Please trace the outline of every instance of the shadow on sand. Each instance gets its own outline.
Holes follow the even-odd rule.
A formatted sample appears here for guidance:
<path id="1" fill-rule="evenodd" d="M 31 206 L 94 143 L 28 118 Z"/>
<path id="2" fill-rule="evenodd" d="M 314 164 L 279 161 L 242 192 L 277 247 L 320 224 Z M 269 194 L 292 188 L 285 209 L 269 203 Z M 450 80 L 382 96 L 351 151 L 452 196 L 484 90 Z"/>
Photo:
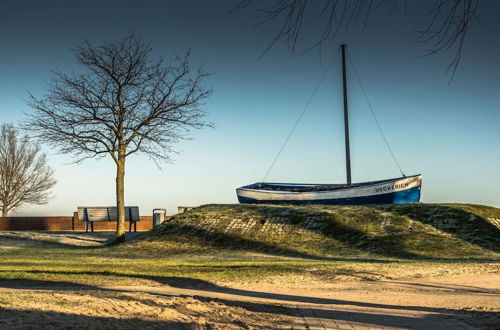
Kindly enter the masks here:
<path id="1" fill-rule="evenodd" d="M 142 292 L 167 298 L 174 297 L 192 297 L 203 302 L 215 302 L 227 306 L 240 308 L 250 312 L 269 313 L 297 317 L 302 320 L 314 319 L 325 325 L 327 321 L 357 322 L 371 326 L 414 328 L 426 328 L 430 324 L 440 324 L 444 318 L 457 317 L 458 310 L 425 306 L 406 306 L 335 299 L 244 290 L 218 286 L 207 281 L 189 278 L 131 275 L 124 274 L 124 277 L 152 280 L 176 289 L 185 289 L 186 292 L 169 293 L 168 288 L 163 287 L 138 287 L 109 288 L 68 282 L 58 282 L 31 280 L 30 281 L 18 280 L 0 281 L 0 287 L 14 289 L 53 291 L 88 291 L 90 295 L 94 291 L 116 293 L 127 293 Z M 92 324 L 95 328 L 119 327 L 183 329 L 201 326 L 196 324 L 164 321 L 154 321 L 135 319 L 117 319 L 110 317 L 96 317 L 32 310 L 20 310 L 0 308 L 0 325 L 18 326 L 23 325 L 23 316 L 40 319 L 37 324 L 43 325 L 44 320 L 52 320 L 52 326 L 79 326 Z M 499 294 L 481 288 L 445 285 L 441 288 L 467 294 Z M 144 300 L 133 295 L 118 295 L 114 294 L 106 299 L 117 299 L 149 304 L 149 300 Z M 469 318 L 473 315 L 476 319 L 489 318 L 492 322 L 498 320 L 498 316 L 485 312 L 466 313 Z M 416 312 L 424 312 L 417 317 L 413 315 Z M 51 272 L 55 274 L 66 274 L 66 272 Z M 432 285 L 430 289 L 436 289 L 439 285 Z M 377 310 L 364 310 L 362 308 L 372 308 Z M 346 307 L 354 310 L 345 311 Z M 401 312 L 409 314 L 403 316 Z M 97 273 L 94 275 L 107 275 Z"/>
<path id="2" fill-rule="evenodd" d="M 188 323 L 168 321 L 144 320 L 136 318 L 110 317 L 87 316 L 87 315 L 76 314 L 37 310 L 20 310 L 0 307 L 0 328 L 5 329 L 171 329 L 175 330 L 180 329 L 198 329 L 199 327 L 193 323 Z"/>
<path id="3" fill-rule="evenodd" d="M 338 299 L 323 298 L 308 296 L 302 296 L 255 291 L 232 288 L 218 285 L 208 281 L 199 279 L 183 277 L 175 277 L 155 276 L 135 274 L 113 274 L 105 272 L 79 272 L 57 271 L 24 271 L 25 273 L 38 274 L 71 275 L 86 275 L 109 276 L 148 280 L 154 281 L 162 285 L 179 289 L 193 290 L 248 297 L 273 300 L 277 300 L 282 302 L 337 305 L 348 305 L 364 307 L 399 309 L 407 309 L 420 311 L 439 312 L 443 310 L 430 307 L 400 306 L 350 301 Z M 89 290 L 122 291 L 122 290 L 64 281 L 30 280 L 11 279 L 13 280 L 0 280 L 0 287 L 7 288 L 20 289 L 24 288 L 46 290 Z M 490 295 L 500 296 L 500 290 L 491 289 L 487 289 L 471 286 L 433 284 L 425 284 L 409 282 L 397 282 L 385 281 L 389 283 L 401 283 L 409 288 L 418 289 L 425 287 L 430 290 L 441 290 L 450 291 L 454 293 Z"/>

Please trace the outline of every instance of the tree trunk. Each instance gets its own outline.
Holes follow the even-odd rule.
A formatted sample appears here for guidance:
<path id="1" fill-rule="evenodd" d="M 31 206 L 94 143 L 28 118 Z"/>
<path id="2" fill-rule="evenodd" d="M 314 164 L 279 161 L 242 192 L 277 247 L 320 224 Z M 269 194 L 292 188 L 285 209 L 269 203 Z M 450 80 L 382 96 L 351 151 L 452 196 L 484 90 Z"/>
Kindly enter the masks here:
<path id="1" fill-rule="evenodd" d="M 125 225 L 125 212 L 124 189 L 125 163 L 125 157 L 119 157 L 117 164 L 116 187 L 117 214 L 118 217 L 115 243 L 120 243 L 125 241 L 125 234 L 126 230 Z"/>
<path id="2" fill-rule="evenodd" d="M 8 215 L 9 210 L 7 206 L 5 205 L 3 205 L 2 210 L 2 217 L 7 217 Z"/>

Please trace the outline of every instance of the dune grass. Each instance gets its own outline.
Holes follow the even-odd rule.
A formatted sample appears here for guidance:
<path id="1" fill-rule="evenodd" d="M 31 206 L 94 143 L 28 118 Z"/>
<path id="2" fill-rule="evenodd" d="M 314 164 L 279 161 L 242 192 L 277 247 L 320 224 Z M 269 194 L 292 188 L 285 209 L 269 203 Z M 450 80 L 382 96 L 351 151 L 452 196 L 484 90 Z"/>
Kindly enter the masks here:
<path id="1" fill-rule="evenodd" d="M 262 252 L 309 258 L 396 258 L 449 260 L 458 259 L 498 259 L 500 255 L 500 229 L 496 224 L 496 219 L 500 219 L 500 209 L 476 205 L 454 204 L 400 204 L 398 205 L 360 206 L 329 206 L 321 205 L 299 206 L 243 205 L 207 205 L 176 216 L 172 220 L 153 230 L 142 240 L 137 242 L 137 251 L 149 250 L 152 254 L 171 253 L 179 253 L 192 251 L 233 250 Z"/>
<path id="2" fill-rule="evenodd" d="M 500 219 L 500 210 L 483 206 L 455 204 L 413 204 L 408 205 L 354 206 L 305 206 L 301 207 L 240 205 L 207 205 L 176 216 L 152 231 L 138 236 L 135 240 L 119 245 L 94 244 L 94 246 L 78 246 L 40 238 L 35 234 L 26 239 L 14 233 L 0 235 L 0 241 L 12 240 L 12 244 L 0 249 L 0 283 L 30 282 L 34 285 L 83 285 L 93 287 L 103 285 L 176 285 L 179 281 L 188 280 L 190 285 L 223 284 L 268 281 L 308 283 L 347 280 L 401 279 L 458 274 L 496 273 L 500 271 L 500 235 L 495 219 Z"/>

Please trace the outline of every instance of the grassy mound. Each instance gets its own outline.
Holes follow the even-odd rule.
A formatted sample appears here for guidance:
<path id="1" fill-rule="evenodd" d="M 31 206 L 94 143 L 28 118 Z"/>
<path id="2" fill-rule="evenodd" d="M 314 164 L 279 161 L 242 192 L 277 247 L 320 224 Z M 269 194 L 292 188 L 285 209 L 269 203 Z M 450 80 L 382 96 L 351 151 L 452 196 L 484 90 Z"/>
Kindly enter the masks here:
<path id="1" fill-rule="evenodd" d="M 175 216 L 169 221 L 149 232 L 144 239 L 135 243 L 143 252 L 149 249 L 151 253 L 174 254 L 207 252 L 214 253 L 224 250 L 238 250 L 314 258 L 352 258 L 391 257 L 421 259 L 459 259 L 500 260 L 500 209 L 485 206 L 462 204 L 400 204 L 395 205 L 339 206 L 316 205 L 298 206 L 250 205 L 206 205 Z"/>

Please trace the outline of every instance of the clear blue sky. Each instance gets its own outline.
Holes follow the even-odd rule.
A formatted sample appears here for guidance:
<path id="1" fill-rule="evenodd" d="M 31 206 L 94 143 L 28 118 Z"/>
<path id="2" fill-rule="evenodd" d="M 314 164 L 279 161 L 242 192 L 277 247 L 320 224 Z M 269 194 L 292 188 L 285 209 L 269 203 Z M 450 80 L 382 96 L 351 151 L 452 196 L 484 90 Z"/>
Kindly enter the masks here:
<path id="1" fill-rule="evenodd" d="M 228 15 L 235 1 L 40 1 L 5 1 L 0 2 L 0 110 L 2 122 L 20 123 L 31 110 L 25 103 L 28 91 L 41 97 L 54 68 L 65 72 L 77 71 L 71 51 L 84 37 L 96 43 L 121 38 L 133 32 L 151 42 L 158 54 L 172 55 L 193 48 L 193 63 L 203 63 L 212 74 L 206 83 L 216 91 L 206 104 L 210 122 L 215 122 L 217 128 L 192 132 L 192 139 L 174 146 L 179 152 L 173 164 L 163 164 L 161 171 L 146 157 L 137 155 L 128 159 L 126 178 L 126 204 L 139 205 L 142 214 L 149 214 L 153 208 L 163 207 L 173 214 L 177 205 L 236 202 L 235 188 L 261 180 L 340 43 L 346 42 L 372 104 L 389 141 L 406 174 L 423 173 L 422 202 L 466 202 L 500 206 L 500 40 L 499 4 L 494 1 L 481 2 L 479 15 L 482 25 L 475 24 L 468 35 L 461 64 L 451 85 L 445 69 L 452 56 L 452 51 L 418 59 L 430 45 L 416 42 L 416 30 L 425 27 L 429 18 L 424 16 L 429 0 L 410 4 L 408 14 L 399 9 L 390 14 L 385 10 L 374 11 L 365 34 L 361 33 L 360 24 L 356 24 L 323 49 L 322 61 L 316 51 L 292 56 L 280 43 L 261 60 L 257 59 L 280 27 L 276 24 L 254 26 L 261 16 L 254 8 Z M 340 65 L 337 59 L 267 181 L 333 183 L 345 181 Z M 114 185 L 115 166 L 110 159 L 85 161 L 82 165 L 71 164 L 72 159 L 45 145 L 58 182 L 49 205 L 24 207 L 17 214 L 68 215 L 80 205 L 111 205 L 115 204 Z M 350 87 L 353 181 L 362 181 L 396 177 L 400 174 L 386 149 L 355 78 L 350 76 Z M 317 32 L 313 29 L 304 29 L 301 41 L 313 41 Z"/>

